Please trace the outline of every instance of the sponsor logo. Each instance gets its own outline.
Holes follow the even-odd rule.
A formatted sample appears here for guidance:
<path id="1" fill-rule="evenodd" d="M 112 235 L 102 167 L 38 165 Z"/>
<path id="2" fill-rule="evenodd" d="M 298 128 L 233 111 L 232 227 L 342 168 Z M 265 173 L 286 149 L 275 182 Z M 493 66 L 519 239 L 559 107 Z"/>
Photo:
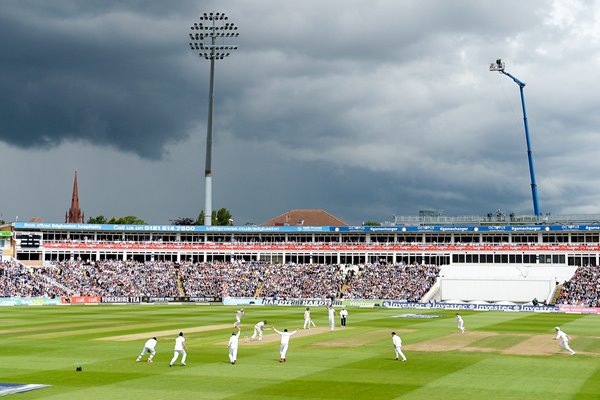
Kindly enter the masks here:
<path id="1" fill-rule="evenodd" d="M 327 299 L 289 299 L 283 300 L 279 299 L 263 298 L 263 304 L 266 305 L 291 306 L 327 306 L 329 305 L 340 306 L 341 302 L 337 300 L 332 302 L 331 300 Z"/>
<path id="2" fill-rule="evenodd" d="M 394 308 L 407 309 L 411 308 L 418 309 L 431 309 L 454 310 L 492 311 L 505 311 L 528 312 L 557 312 L 559 311 L 558 307 L 552 306 L 540 306 L 518 305 L 483 304 L 465 304 L 443 303 L 415 303 L 400 301 L 384 301 L 382 306 L 386 308 Z"/>

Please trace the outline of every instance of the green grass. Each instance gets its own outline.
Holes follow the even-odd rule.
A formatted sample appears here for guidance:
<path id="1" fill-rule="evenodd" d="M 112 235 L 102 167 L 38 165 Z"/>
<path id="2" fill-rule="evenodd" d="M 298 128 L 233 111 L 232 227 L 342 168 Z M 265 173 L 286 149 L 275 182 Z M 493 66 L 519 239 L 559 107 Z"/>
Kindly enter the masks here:
<path id="1" fill-rule="evenodd" d="M 266 399 L 430 399 L 435 398 L 468 400 L 487 399 L 598 399 L 600 390 L 600 317 L 591 315 L 543 314 L 499 312 L 463 312 L 467 332 L 462 336 L 457 331 L 453 312 L 435 311 L 372 309 L 350 309 L 349 328 L 302 337 L 292 337 L 286 364 L 278 363 L 278 341 L 246 346 L 242 339 L 236 365 L 229 364 L 226 344 L 233 328 L 192 332 L 191 328 L 234 323 L 233 307 L 217 306 L 134 306 L 0 307 L 0 382 L 50 384 L 49 388 L 16 395 L 17 399 Z M 242 329 L 243 338 L 251 335 L 254 323 L 264 319 L 279 329 L 294 329 L 302 326 L 303 307 L 247 307 Z M 175 335 L 159 339 L 154 364 L 134 362 L 146 338 L 158 330 L 187 330 L 188 366 L 169 368 Z M 469 341 L 467 349 L 447 351 L 411 350 L 411 346 L 432 342 L 459 341 Z M 552 340 L 557 325 L 574 337 L 570 345 L 581 354 L 570 357 Z M 536 355 L 513 355 L 510 350 L 532 338 L 539 338 L 538 346 L 546 351 Z M 395 362 L 390 333 L 393 329 L 400 333 L 405 345 L 406 363 Z M 403 313 L 432 313 L 441 317 L 432 319 L 392 318 Z M 145 337 L 131 341 L 99 340 L 107 337 L 139 333 Z M 312 313 L 317 326 L 326 326 L 326 310 L 314 308 Z M 84 367 L 82 372 L 75 372 L 76 365 Z M 266 337 L 275 334 L 267 329 Z"/>

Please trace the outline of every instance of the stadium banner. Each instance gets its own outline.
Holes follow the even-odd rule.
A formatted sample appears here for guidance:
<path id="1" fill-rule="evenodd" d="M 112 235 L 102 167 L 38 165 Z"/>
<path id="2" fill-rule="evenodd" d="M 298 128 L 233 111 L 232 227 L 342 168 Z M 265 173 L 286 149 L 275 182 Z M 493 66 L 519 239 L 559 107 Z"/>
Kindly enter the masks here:
<path id="1" fill-rule="evenodd" d="M 576 251 L 595 252 L 600 251 L 600 245 L 570 244 L 565 245 L 547 244 L 533 244 L 523 245 L 519 244 L 501 245 L 488 244 L 484 245 L 444 244 L 409 244 L 395 243 L 391 244 L 369 243 L 356 244 L 338 243 L 241 243 L 234 242 L 214 243 L 148 242 L 141 243 L 133 242 L 118 243 L 114 242 L 97 242 L 85 241 L 72 241 L 44 242 L 43 247 L 47 249 L 68 250 L 113 250 L 117 249 L 155 251 L 217 251 L 221 252 L 256 251 L 375 251 L 383 250 L 387 252 L 396 251 L 418 251 L 422 252 L 437 251 L 459 252 L 476 250 L 494 252 L 498 251 L 521 252 L 546 251 Z"/>
<path id="2" fill-rule="evenodd" d="M 263 299 L 261 298 L 244 298 L 228 297 L 224 297 L 222 301 L 223 305 L 263 305 Z"/>
<path id="3" fill-rule="evenodd" d="M 579 306 L 563 305 L 559 305 L 558 307 L 560 312 L 570 313 L 587 314 L 600 314 L 600 307 L 593 307 Z"/>
<path id="4" fill-rule="evenodd" d="M 98 231 L 143 232 L 194 232 L 229 233 L 242 232 L 249 233 L 272 232 L 285 232 L 289 233 L 300 232 L 347 232 L 386 233 L 409 232 L 530 232 L 553 231 L 600 231 L 600 224 L 590 225 L 571 224 L 561 225 L 536 225 L 518 226 L 501 224 L 484 226 L 430 226 L 426 225 L 410 226 L 402 226 L 398 225 L 390 226 L 213 226 L 161 225 L 136 225 L 57 223 L 33 222 L 13 222 L 13 227 L 19 229 Z"/>
<path id="5" fill-rule="evenodd" d="M 352 300 L 342 300 L 341 302 L 342 306 L 351 307 L 364 308 L 368 308 L 381 307 L 383 302 L 382 300 L 369 300 L 359 299 L 356 299 Z"/>
<path id="6" fill-rule="evenodd" d="M 448 310 L 459 310 L 482 311 L 501 311 L 524 312 L 545 312 L 550 313 L 559 312 L 559 308 L 555 306 L 543 306 L 521 305 L 489 304 L 469 304 L 447 303 L 422 303 L 388 300 L 383 301 L 383 308 L 414 309 L 425 309 Z"/>
<path id="7" fill-rule="evenodd" d="M 102 296 L 101 298 L 101 302 L 104 303 L 114 303 L 112 304 L 121 303 L 140 303 L 141 301 L 141 297 L 137 296 Z"/>
<path id="8" fill-rule="evenodd" d="M 140 302 L 147 303 L 221 303 L 222 299 L 218 297 L 206 297 L 186 296 L 164 297 L 144 296 L 140 296 Z"/>
<path id="9" fill-rule="evenodd" d="M 0 298 L 0 306 L 27 306 L 50 305 L 58 305 L 62 304 L 60 299 L 56 298 L 44 297 L 8 297 L 4 298 Z"/>
<path id="10" fill-rule="evenodd" d="M 324 299 L 285 299 L 263 298 L 263 305 L 289 306 L 316 306 L 314 307 L 323 306 L 327 306 L 331 305 L 336 306 L 341 306 L 342 302 L 338 300 Z"/>
<path id="11" fill-rule="evenodd" d="M 97 304 L 101 303 L 101 297 L 99 296 L 63 296 L 65 297 L 61 297 L 61 300 L 62 304 Z"/>

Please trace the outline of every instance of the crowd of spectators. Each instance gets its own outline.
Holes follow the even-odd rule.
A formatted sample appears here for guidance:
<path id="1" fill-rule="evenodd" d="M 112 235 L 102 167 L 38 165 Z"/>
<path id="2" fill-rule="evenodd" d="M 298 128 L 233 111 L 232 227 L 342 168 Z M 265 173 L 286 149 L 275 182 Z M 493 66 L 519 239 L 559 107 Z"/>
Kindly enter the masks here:
<path id="1" fill-rule="evenodd" d="M 5 261 L 0 264 L 0 297 L 27 297 L 50 296 L 55 295 L 59 296 L 68 294 L 63 289 L 53 284 L 51 279 L 47 277 L 52 273 L 46 268 L 33 268 L 24 266 L 15 261 Z"/>
<path id="2" fill-rule="evenodd" d="M 587 265 L 578 267 L 572 278 L 564 284 L 560 294 L 557 300 L 557 304 L 575 305 L 593 307 L 600 307 L 600 266 Z"/>
<path id="3" fill-rule="evenodd" d="M 361 265 L 356 273 L 350 272 L 353 276 L 348 279 L 348 285 L 345 292 L 345 297 L 353 299 L 394 299 L 410 301 L 419 301 L 435 282 L 440 270 L 437 265 L 397 264 L 385 264 L 374 263 L 370 264 Z"/>
<path id="4" fill-rule="evenodd" d="M 322 298 L 341 297 L 341 290 L 344 282 L 343 269 L 338 266 L 327 264 L 291 264 L 279 264 L 269 265 L 264 274 L 264 284 L 262 288 L 262 294 L 265 297 L 280 298 Z"/>
<path id="5" fill-rule="evenodd" d="M 60 284 L 71 289 L 78 295 L 113 296 L 179 296 L 177 274 L 174 262 L 150 261 L 145 262 L 129 261 L 105 260 L 88 263 L 73 260 L 56 263 L 52 270 L 54 279 Z"/>
<path id="6" fill-rule="evenodd" d="M 185 263 L 180 266 L 180 273 L 182 284 L 186 295 L 194 297 L 254 297 L 262 277 L 264 265 L 257 262 L 247 262 L 236 261 L 232 262 L 215 262 L 193 263 Z"/>
<path id="7" fill-rule="evenodd" d="M 294 298 L 353 298 L 404 299 L 408 301 L 418 301 L 428 290 L 435 281 L 439 268 L 435 266 L 395 264 L 338 265 L 326 264 L 279 264 L 243 261 L 195 263 L 191 262 L 151 261 L 146 262 L 109 260 L 90 262 L 68 260 L 41 267 L 26 267 L 17 262 L 0 264 L 0 296 L 6 297 L 17 296 L 131 296 L 174 297 L 178 296 L 203 297 L 266 297 L 283 299 Z"/>

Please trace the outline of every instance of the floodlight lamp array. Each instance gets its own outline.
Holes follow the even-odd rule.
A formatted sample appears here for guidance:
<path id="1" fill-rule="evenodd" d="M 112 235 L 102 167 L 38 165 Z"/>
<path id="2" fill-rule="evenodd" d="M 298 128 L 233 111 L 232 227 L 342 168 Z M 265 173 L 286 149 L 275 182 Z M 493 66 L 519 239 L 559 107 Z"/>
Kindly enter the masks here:
<path id="1" fill-rule="evenodd" d="M 224 13 L 205 13 L 198 18 L 202 21 L 212 21 L 207 24 L 203 23 L 194 23 L 191 29 L 193 31 L 189 35 L 192 42 L 189 43 L 191 50 L 200 52 L 198 54 L 206 59 L 223 59 L 231 54 L 226 51 L 237 50 L 237 45 L 214 45 L 217 38 L 224 38 L 239 37 L 238 28 L 235 24 L 228 22 L 222 22 L 229 19 Z M 204 44 L 203 40 L 209 40 L 211 44 Z"/>
<path id="2" fill-rule="evenodd" d="M 501 59 L 497 59 L 495 63 L 491 63 L 489 69 L 491 71 L 496 71 L 501 72 L 505 70 L 505 64 Z"/>

